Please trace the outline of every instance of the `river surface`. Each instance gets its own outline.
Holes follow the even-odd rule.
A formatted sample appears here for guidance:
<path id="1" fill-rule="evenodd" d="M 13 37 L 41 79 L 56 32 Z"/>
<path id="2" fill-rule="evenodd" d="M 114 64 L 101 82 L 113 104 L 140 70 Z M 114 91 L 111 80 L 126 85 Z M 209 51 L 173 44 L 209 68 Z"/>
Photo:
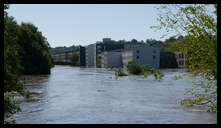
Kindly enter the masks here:
<path id="1" fill-rule="evenodd" d="M 180 99 L 185 97 L 184 93 L 186 89 L 191 87 L 192 79 L 188 78 L 177 80 L 171 79 L 175 75 L 182 75 L 186 73 L 184 70 L 162 70 L 165 74 L 165 75 L 162 81 L 155 81 L 153 77 L 133 76 L 120 77 L 116 79 L 113 72 L 105 69 L 84 68 L 65 66 L 56 66 L 51 69 L 51 75 L 41 76 L 33 76 L 27 78 L 25 88 L 31 92 L 31 98 L 24 100 L 21 104 L 22 111 L 13 115 L 13 119 L 19 124 L 21 123 L 30 124 L 49 123 L 58 124 L 73 124 L 77 123 L 90 124 L 94 123 L 103 124 L 110 124 L 115 123 L 120 124 L 124 123 L 131 124 L 129 123 L 138 124 L 162 124 L 164 123 L 171 124 L 189 123 L 194 124 L 198 123 L 213 124 L 217 123 L 217 113 L 209 113 L 204 110 L 206 109 L 195 107 L 184 107 L 179 104 Z"/>

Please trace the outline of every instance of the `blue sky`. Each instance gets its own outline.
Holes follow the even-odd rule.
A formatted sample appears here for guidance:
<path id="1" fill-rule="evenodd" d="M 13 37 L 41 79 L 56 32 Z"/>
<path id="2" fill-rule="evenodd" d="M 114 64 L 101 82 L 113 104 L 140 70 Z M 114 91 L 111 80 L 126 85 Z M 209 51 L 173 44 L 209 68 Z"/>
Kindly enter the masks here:
<path id="1" fill-rule="evenodd" d="M 102 38 L 111 38 L 114 40 L 130 40 L 134 38 L 138 40 L 145 40 L 150 38 L 160 40 L 164 40 L 165 38 L 160 38 L 164 33 L 166 31 L 156 31 L 150 28 L 150 26 L 158 25 L 157 19 L 157 15 L 158 11 L 155 7 L 160 5 L 135 4 L 131 5 L 123 4 L 95 4 L 91 5 L 87 4 L 73 4 L 69 5 L 65 4 L 44 4 L 46 5 L 40 4 L 35 5 L 29 4 L 17 4 L 15 5 L 10 5 L 9 14 L 14 17 L 18 23 L 25 22 L 30 22 L 37 26 L 50 43 L 51 47 L 61 46 L 82 45 L 84 46 L 102 40 Z"/>

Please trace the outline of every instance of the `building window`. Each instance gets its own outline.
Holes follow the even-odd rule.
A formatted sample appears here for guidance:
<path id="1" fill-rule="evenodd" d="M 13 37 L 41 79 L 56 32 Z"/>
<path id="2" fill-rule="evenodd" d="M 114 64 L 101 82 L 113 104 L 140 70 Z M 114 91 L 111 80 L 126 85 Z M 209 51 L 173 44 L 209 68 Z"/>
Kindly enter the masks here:
<path id="1" fill-rule="evenodd" d="M 157 56 L 153 56 L 153 59 L 157 58 L 155 57 Z"/>
<path id="2" fill-rule="evenodd" d="M 139 59 L 139 56 L 137 56 L 137 59 Z"/>
<path id="3" fill-rule="evenodd" d="M 183 58 L 184 57 L 182 53 L 180 55 L 179 53 L 179 58 Z"/>
<path id="4" fill-rule="evenodd" d="M 183 65 L 185 63 L 183 61 L 179 61 L 179 65 Z"/>
<path id="5" fill-rule="evenodd" d="M 137 50 L 137 54 L 138 53 L 141 51 Z"/>
<path id="6" fill-rule="evenodd" d="M 156 53 L 156 50 L 153 50 L 153 53 Z"/>

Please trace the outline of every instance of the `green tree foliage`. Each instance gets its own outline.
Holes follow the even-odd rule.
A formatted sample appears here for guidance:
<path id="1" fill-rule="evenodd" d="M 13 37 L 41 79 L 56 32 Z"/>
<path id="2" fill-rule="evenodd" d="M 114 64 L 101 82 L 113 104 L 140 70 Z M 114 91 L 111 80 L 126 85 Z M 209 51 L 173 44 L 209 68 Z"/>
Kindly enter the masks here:
<path id="1" fill-rule="evenodd" d="M 187 61 L 188 63 L 187 68 L 192 71 L 192 74 L 199 75 L 206 80 L 208 80 L 208 84 L 198 84 L 197 88 L 195 88 L 191 91 L 188 92 L 194 96 L 192 104 L 200 104 L 205 103 L 209 106 L 213 106 L 211 109 L 215 110 L 216 106 L 216 99 L 217 99 L 216 95 L 213 95 L 207 98 L 203 98 L 203 95 L 208 95 L 216 93 L 217 81 L 216 83 L 217 77 L 217 12 L 217 5 L 205 5 L 198 4 L 194 5 L 173 5 L 163 6 L 160 8 L 160 12 L 159 19 L 160 25 L 155 28 L 161 29 L 163 28 L 170 32 L 172 31 L 178 34 L 174 36 L 178 36 L 185 35 L 185 41 L 177 44 L 177 48 L 181 51 L 187 53 Z M 213 91 L 205 91 L 207 88 L 211 88 Z M 203 89 L 204 91 L 198 92 L 199 89 Z M 194 94 L 198 94 L 197 96 Z"/>
<path id="2" fill-rule="evenodd" d="M 115 73 L 116 78 L 120 77 L 121 76 L 128 76 L 123 70 L 122 68 L 114 68 L 113 70 Z"/>
<path id="3" fill-rule="evenodd" d="M 71 57 L 71 65 L 74 66 L 79 66 L 79 54 L 75 53 L 73 53 Z"/>
<path id="4" fill-rule="evenodd" d="M 50 69 L 53 65 L 52 62 L 51 55 L 49 52 L 49 45 L 46 39 L 42 34 L 43 33 L 39 32 L 37 27 L 30 23 L 22 23 L 20 27 L 20 31 L 18 35 L 18 44 L 22 47 L 21 54 L 22 59 L 21 64 L 22 64 L 24 68 L 23 73 L 26 74 L 50 74 Z"/>
<path id="5" fill-rule="evenodd" d="M 52 66 L 52 60 L 51 56 L 49 52 L 49 45 L 46 40 L 46 38 L 42 36 L 41 32 L 39 32 L 35 26 L 31 24 L 22 23 L 21 25 L 17 24 L 13 17 L 9 16 L 6 10 L 9 8 L 9 5 L 4 5 L 4 113 L 6 117 L 7 117 L 19 110 L 17 103 L 14 99 L 13 92 L 18 92 L 22 93 L 23 86 L 21 82 L 21 76 L 25 74 L 49 74 Z"/>
<path id="6" fill-rule="evenodd" d="M 8 117 L 19 110 L 19 108 L 14 99 L 14 96 L 9 95 L 5 95 L 5 93 L 8 93 L 12 91 L 22 91 L 23 86 L 22 85 L 19 81 L 21 74 L 22 66 L 21 68 L 20 61 L 20 57 L 19 53 L 20 47 L 17 43 L 18 38 L 17 35 L 19 32 L 19 27 L 15 20 L 14 21 L 13 17 L 9 17 L 6 11 L 9 7 L 8 5 L 4 5 L 4 117 Z M 10 123 L 8 122 L 4 120 L 4 123 Z"/>
<path id="7" fill-rule="evenodd" d="M 21 75 L 21 70 L 22 68 L 20 64 L 20 57 L 19 50 L 21 49 L 19 45 L 17 44 L 18 38 L 17 36 L 19 32 L 19 28 L 18 24 L 14 21 L 13 17 L 9 17 L 6 15 L 4 15 L 4 92 L 15 91 L 20 91 L 22 88 L 21 83 L 20 85 L 19 79 Z"/>
<path id="8" fill-rule="evenodd" d="M 167 39 L 162 43 L 160 44 L 162 44 L 161 47 L 161 51 L 166 52 L 172 52 L 179 51 L 177 44 L 179 44 L 185 41 L 185 38 L 183 36 L 179 36 L 177 39 L 175 36 L 173 36 Z"/>
<path id="9" fill-rule="evenodd" d="M 101 68 L 102 64 L 101 59 L 97 58 L 96 61 L 96 66 L 97 68 Z"/>
<path id="10" fill-rule="evenodd" d="M 154 45 L 158 44 L 159 45 L 163 43 L 163 42 L 158 40 L 152 39 L 146 39 L 146 42 L 144 42 L 150 45 Z"/>
<path id="11" fill-rule="evenodd" d="M 141 74 L 142 70 L 142 68 L 139 64 L 134 61 L 130 61 L 129 63 L 128 61 L 127 68 L 128 72 L 131 74 L 137 75 Z"/>
<path id="12" fill-rule="evenodd" d="M 77 45 L 79 46 L 73 45 L 69 47 L 67 47 L 63 46 L 65 47 L 60 47 L 50 48 L 50 53 L 53 54 L 57 54 L 66 52 L 70 52 L 70 51 L 74 52 L 78 52 L 80 47 L 81 46 Z"/>
<path id="13" fill-rule="evenodd" d="M 138 63 L 134 61 L 130 61 L 129 63 L 128 61 L 127 69 L 130 74 L 139 75 L 144 75 L 144 77 L 147 77 L 149 75 L 153 75 L 156 81 L 157 80 L 161 80 L 163 78 L 164 74 L 160 71 L 155 69 L 148 65 L 143 65 L 143 66 L 138 64 Z"/>

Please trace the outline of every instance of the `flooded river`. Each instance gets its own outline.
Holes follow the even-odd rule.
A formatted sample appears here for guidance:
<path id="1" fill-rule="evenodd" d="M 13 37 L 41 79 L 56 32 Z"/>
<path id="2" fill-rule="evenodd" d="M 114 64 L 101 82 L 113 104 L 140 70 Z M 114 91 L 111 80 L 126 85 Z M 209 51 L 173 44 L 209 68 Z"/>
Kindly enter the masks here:
<path id="1" fill-rule="evenodd" d="M 217 123 L 217 115 L 214 113 L 209 113 L 201 108 L 190 108 L 184 107 L 179 104 L 179 100 L 185 96 L 184 93 L 186 88 L 190 88 L 192 79 L 188 78 L 177 80 L 171 79 L 175 75 L 181 75 L 185 73 L 183 70 L 162 70 L 165 74 L 165 75 L 162 81 L 155 81 L 153 77 L 133 76 L 120 77 L 116 79 L 113 72 L 104 69 L 84 68 L 65 66 L 56 66 L 51 69 L 51 75 L 45 76 L 34 76 L 27 79 L 25 88 L 31 92 L 31 100 L 26 100 L 20 104 L 22 111 L 13 115 L 13 119 L 15 119 L 16 123 L 43 123 L 64 124 L 69 123 L 73 124 L 78 123 L 88 124 L 95 123 L 101 124 L 108 123 L 108 124 L 115 123 L 140 123 L 150 124 L 175 123 L 177 124 L 182 123 Z"/>

